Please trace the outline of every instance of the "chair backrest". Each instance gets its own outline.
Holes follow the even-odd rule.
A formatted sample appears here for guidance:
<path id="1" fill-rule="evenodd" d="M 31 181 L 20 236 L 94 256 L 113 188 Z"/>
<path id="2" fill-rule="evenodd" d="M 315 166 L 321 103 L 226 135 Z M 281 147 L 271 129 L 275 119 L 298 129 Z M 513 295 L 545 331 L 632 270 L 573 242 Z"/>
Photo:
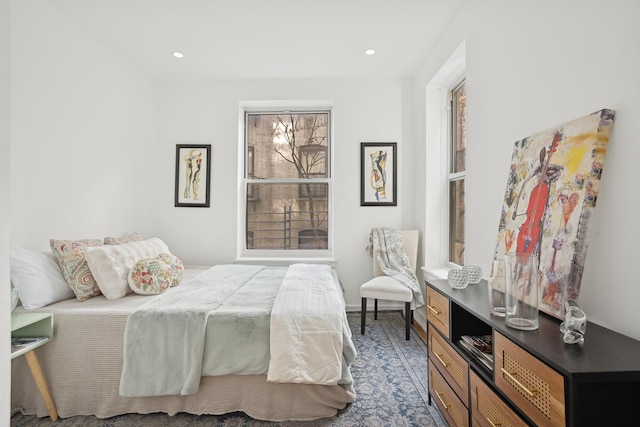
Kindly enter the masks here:
<path id="1" fill-rule="evenodd" d="M 401 233 L 406 253 L 410 263 L 415 272 L 417 265 L 417 258 L 419 235 L 419 230 L 402 230 Z M 373 273 L 374 277 L 385 275 L 380 269 L 377 259 L 374 252 L 373 261 Z"/>

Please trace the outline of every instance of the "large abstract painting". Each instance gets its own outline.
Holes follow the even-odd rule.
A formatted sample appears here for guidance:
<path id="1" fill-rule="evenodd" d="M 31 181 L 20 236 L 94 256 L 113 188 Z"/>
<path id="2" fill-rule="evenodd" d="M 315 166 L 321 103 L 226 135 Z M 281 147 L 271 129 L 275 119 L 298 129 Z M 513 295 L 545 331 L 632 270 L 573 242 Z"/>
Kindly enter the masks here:
<path id="1" fill-rule="evenodd" d="M 508 175 L 507 187 L 502 208 L 494 259 L 500 259 L 507 253 L 534 253 L 539 257 L 539 309 L 557 318 L 564 317 L 564 301 L 578 298 L 587 249 L 590 222 L 597 200 L 605 155 L 614 118 L 614 110 L 604 109 L 591 114 L 516 142 L 514 148 Z"/>

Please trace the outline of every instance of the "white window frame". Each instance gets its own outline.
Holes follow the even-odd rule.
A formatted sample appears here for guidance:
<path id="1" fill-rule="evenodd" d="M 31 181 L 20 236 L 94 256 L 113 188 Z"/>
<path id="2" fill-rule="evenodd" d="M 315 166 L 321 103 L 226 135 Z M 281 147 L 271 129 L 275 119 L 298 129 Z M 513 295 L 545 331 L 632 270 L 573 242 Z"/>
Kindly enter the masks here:
<path id="1" fill-rule="evenodd" d="M 427 279 L 446 278 L 447 270 L 458 267 L 449 261 L 449 174 L 451 161 L 450 138 L 450 105 L 449 98 L 451 90 L 466 77 L 466 43 L 463 41 L 442 66 L 427 85 L 425 89 L 425 120 L 426 150 L 425 167 L 427 172 L 425 187 L 426 194 L 425 207 L 425 236 L 428 236 L 429 244 L 424 246 L 424 256 L 428 263 L 423 270 Z"/>
<path id="2" fill-rule="evenodd" d="M 334 115 L 333 102 L 324 100 L 310 101 L 243 101 L 239 103 L 238 142 L 238 173 L 237 198 L 238 202 L 237 241 L 237 253 L 235 262 L 242 263 L 260 262 L 269 265 L 285 265 L 294 262 L 305 262 L 330 264 L 335 266 L 336 262 L 334 255 L 334 211 L 333 207 L 334 171 Z M 253 180 L 245 178 L 245 116 L 249 112 L 271 112 L 287 111 L 322 112 L 330 111 L 330 131 L 328 170 L 329 177 L 320 181 L 328 183 L 328 219 L 327 228 L 328 248 L 324 250 L 268 250 L 246 249 L 246 185 Z M 279 183 L 286 184 L 288 180 L 278 180 Z"/>
<path id="3" fill-rule="evenodd" d="M 466 159 L 465 162 L 465 171 L 454 172 L 455 154 L 455 135 L 456 131 L 454 121 L 453 92 L 464 83 L 466 83 L 466 76 L 463 75 L 447 92 L 448 102 L 447 112 L 449 125 L 448 126 L 449 131 L 448 136 L 447 147 L 449 154 L 448 162 L 449 168 L 447 188 L 448 200 L 451 200 L 450 190 L 452 182 L 463 180 L 465 187 L 465 195 L 466 193 L 467 174 L 466 171 Z M 447 210 L 449 220 L 447 228 L 448 232 L 448 249 L 447 262 L 452 265 L 456 266 L 457 264 L 451 260 L 452 246 L 454 237 L 451 232 L 451 225 L 455 218 L 449 208 Z M 466 155 L 466 144 L 465 146 L 465 157 Z M 451 203 L 448 203 L 450 208 Z M 466 240 L 465 247 L 466 249 Z M 465 204 L 466 207 L 466 199 Z"/>

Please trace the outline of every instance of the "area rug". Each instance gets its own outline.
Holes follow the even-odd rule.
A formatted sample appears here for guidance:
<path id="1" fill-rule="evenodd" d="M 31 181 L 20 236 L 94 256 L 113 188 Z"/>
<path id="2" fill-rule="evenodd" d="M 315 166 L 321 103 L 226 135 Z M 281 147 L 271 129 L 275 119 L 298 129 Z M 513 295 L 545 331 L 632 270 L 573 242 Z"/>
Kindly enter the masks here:
<path id="1" fill-rule="evenodd" d="M 360 335 L 360 312 L 347 313 L 358 356 L 352 367 L 357 400 L 333 417 L 304 422 L 287 422 L 277 423 L 254 420 L 241 413 L 235 413 L 222 416 L 199 416 L 181 413 L 173 416 L 162 414 L 132 414 L 100 419 L 90 416 L 77 416 L 59 420 L 52 424 L 49 418 L 40 418 L 16 414 L 11 419 L 11 427 L 39 427 L 53 425 L 57 427 L 81 427 L 177 426 L 202 427 L 227 426 L 232 427 L 295 426 L 302 425 L 312 427 L 336 426 L 353 427 L 425 426 L 442 427 L 446 425 L 435 405 L 428 406 L 428 392 L 427 347 L 425 342 L 415 330 L 411 329 L 411 340 L 405 341 L 404 319 L 400 311 L 378 312 L 378 319 L 373 321 L 373 314 L 368 315 L 365 335 Z"/>

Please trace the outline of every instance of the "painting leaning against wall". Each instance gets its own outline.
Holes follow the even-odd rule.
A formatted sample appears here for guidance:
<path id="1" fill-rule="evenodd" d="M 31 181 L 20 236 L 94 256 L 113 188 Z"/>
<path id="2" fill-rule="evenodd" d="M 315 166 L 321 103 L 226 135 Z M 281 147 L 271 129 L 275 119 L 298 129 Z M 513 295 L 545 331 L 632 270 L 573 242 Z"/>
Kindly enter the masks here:
<path id="1" fill-rule="evenodd" d="M 603 109 L 591 114 L 521 140 L 515 143 L 508 174 L 507 186 L 501 212 L 494 260 L 503 258 L 505 253 L 532 253 L 538 255 L 539 275 L 539 310 L 558 318 L 564 317 L 564 304 L 566 300 L 578 298 L 587 249 L 590 221 L 596 204 L 606 149 L 613 123 L 615 112 L 609 109 Z"/>

